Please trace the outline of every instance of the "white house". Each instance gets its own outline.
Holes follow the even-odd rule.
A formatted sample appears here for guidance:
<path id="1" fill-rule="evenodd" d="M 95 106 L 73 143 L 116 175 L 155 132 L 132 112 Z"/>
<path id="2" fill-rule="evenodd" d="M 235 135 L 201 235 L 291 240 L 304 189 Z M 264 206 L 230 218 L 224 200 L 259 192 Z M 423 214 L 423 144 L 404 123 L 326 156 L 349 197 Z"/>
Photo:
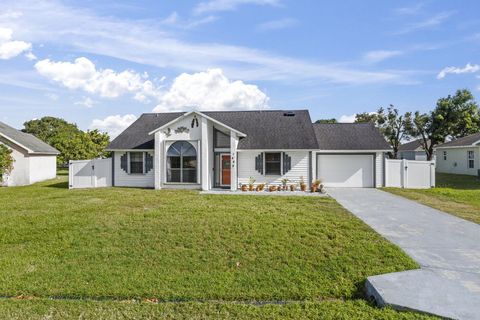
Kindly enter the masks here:
<path id="1" fill-rule="evenodd" d="M 480 133 L 477 133 L 445 143 L 437 147 L 437 166 L 436 168 L 437 172 L 470 175 L 478 175 L 480 168 Z"/>
<path id="2" fill-rule="evenodd" d="M 113 186 L 154 188 L 227 189 L 235 190 L 242 184 L 247 184 L 252 177 L 256 184 L 263 183 L 280 185 L 283 178 L 298 183 L 303 179 L 308 185 L 313 179 L 320 178 L 326 186 L 347 187 L 380 187 L 384 185 L 384 165 L 385 153 L 390 151 L 390 146 L 373 124 L 313 124 L 307 110 L 286 111 L 278 110 L 262 111 L 192 112 L 144 114 L 112 142 L 106 150 L 113 151 Z"/>
<path id="3" fill-rule="evenodd" d="M 427 159 L 427 155 L 425 150 L 423 146 L 423 141 L 422 139 L 418 139 L 406 143 L 399 146 L 397 158 L 400 159 L 413 160 L 422 161 L 426 161 Z"/>
<path id="4" fill-rule="evenodd" d="M 32 135 L 20 131 L 0 122 L 0 144 L 5 145 L 13 151 L 12 155 L 15 161 L 13 171 L 4 179 L 3 186 L 17 186 L 28 185 L 56 177 L 56 157 L 60 152 Z"/>

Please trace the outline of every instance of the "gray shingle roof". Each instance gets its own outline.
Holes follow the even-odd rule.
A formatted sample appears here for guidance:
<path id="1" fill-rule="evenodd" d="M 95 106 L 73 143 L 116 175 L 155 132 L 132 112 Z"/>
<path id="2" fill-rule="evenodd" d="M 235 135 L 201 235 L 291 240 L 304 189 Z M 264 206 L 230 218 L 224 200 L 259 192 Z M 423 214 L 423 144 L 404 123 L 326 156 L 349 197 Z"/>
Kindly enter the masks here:
<path id="1" fill-rule="evenodd" d="M 440 145 L 436 148 L 455 147 L 464 147 L 472 146 L 476 143 L 480 141 L 480 133 L 478 133 L 454 140 Z"/>
<path id="2" fill-rule="evenodd" d="M 246 134 L 247 138 L 242 138 L 239 142 L 238 149 L 313 149 L 317 148 L 317 144 L 311 123 L 311 119 L 308 110 L 293 110 L 289 111 L 277 110 L 268 110 L 266 111 L 241 111 L 219 112 L 203 112 L 207 115 L 228 126 Z M 289 114 L 294 116 L 285 116 L 285 114 Z"/>
<path id="3" fill-rule="evenodd" d="M 423 151 L 423 147 L 422 145 L 423 139 L 417 139 L 404 144 L 403 144 L 399 146 L 399 151 Z"/>
<path id="4" fill-rule="evenodd" d="M 240 139 L 238 149 L 317 149 L 317 143 L 313 131 L 309 114 L 307 110 L 286 111 L 278 110 L 269 110 L 265 111 L 235 111 L 213 112 L 201 112 L 218 121 L 247 135 L 247 137 Z M 109 150 L 132 149 L 154 149 L 153 135 L 148 135 L 148 133 L 185 114 L 181 112 L 179 113 L 170 113 L 144 114 L 135 122 L 115 139 L 112 142 L 108 147 Z M 284 114 L 289 112 L 294 114 L 294 116 L 285 116 Z"/>
<path id="5" fill-rule="evenodd" d="M 334 124 L 313 124 L 314 129 L 320 150 L 390 150 L 391 147 L 373 123 L 336 123 Z"/>
<path id="6" fill-rule="evenodd" d="M 247 135 L 247 137 L 240 139 L 238 148 L 246 150 L 257 149 L 302 149 L 313 150 L 317 149 L 328 150 L 387 150 L 391 149 L 389 145 L 373 124 L 312 124 L 308 110 L 267 110 L 263 111 L 206 111 L 202 113 L 218 121 Z M 141 149 L 154 149 L 154 137 L 148 133 L 185 114 L 184 112 L 171 113 L 144 114 L 110 143 L 108 150 Z"/>
<path id="7" fill-rule="evenodd" d="M 0 122 L 0 134 L 3 135 L 7 139 L 14 143 L 29 149 L 32 153 L 47 154 L 59 154 L 59 151 L 41 140 L 30 134 L 25 133 L 14 128 L 9 126 L 2 122 Z"/>
<path id="8" fill-rule="evenodd" d="M 111 142 L 107 149 L 111 150 L 120 149 L 154 149 L 154 136 L 148 134 L 152 131 L 183 115 L 185 112 L 179 112 L 175 113 L 155 113 L 143 114 L 131 125 Z"/>

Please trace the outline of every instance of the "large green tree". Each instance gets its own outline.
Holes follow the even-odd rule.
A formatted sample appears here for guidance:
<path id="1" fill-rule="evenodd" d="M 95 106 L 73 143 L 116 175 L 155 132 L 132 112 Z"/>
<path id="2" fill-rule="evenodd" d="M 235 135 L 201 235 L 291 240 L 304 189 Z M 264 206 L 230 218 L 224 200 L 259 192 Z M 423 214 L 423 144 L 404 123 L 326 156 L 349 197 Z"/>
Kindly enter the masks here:
<path id="1" fill-rule="evenodd" d="M 411 113 L 400 114 L 399 110 L 392 105 L 390 105 L 387 109 L 379 108 L 377 112 L 373 113 L 361 113 L 356 115 L 355 123 L 359 123 L 370 122 L 374 123 L 385 137 L 392 147 L 393 151 L 390 155 L 391 158 L 397 158 L 398 150 L 402 140 L 409 139 Z"/>
<path id="2" fill-rule="evenodd" d="M 97 130 L 87 131 L 85 132 L 79 129 L 76 124 L 69 123 L 63 119 L 52 117 L 44 117 L 37 120 L 32 120 L 24 123 L 25 128 L 23 131 L 34 135 L 60 151 L 57 161 L 60 166 L 66 166 L 70 160 L 89 159 L 108 156 L 104 149 L 109 143 L 110 139 L 107 133 L 103 133 Z"/>
<path id="3" fill-rule="evenodd" d="M 453 96 L 449 95 L 445 98 L 440 98 L 437 102 L 435 109 L 428 113 L 421 113 L 417 111 L 412 119 L 409 128 L 409 132 L 412 136 L 419 137 L 426 152 L 428 160 L 432 160 L 434 153 L 434 149 L 438 144 L 442 143 L 448 138 L 454 139 L 466 136 L 480 131 L 480 112 L 479 107 L 472 94 L 469 90 L 463 89 L 456 92 Z"/>
<path id="4" fill-rule="evenodd" d="M 14 159 L 12 155 L 12 150 L 2 144 L 0 144 L 0 183 L 5 181 L 4 180 L 5 176 L 11 173 L 12 172 L 14 163 Z"/>

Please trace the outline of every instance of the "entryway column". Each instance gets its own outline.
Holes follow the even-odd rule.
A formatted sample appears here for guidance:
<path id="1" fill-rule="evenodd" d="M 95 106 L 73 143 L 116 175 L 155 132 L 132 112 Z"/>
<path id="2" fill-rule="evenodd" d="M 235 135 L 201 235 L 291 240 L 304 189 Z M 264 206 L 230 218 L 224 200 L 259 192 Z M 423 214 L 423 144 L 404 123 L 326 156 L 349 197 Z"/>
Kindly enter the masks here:
<path id="1" fill-rule="evenodd" d="M 231 190 L 233 191 L 237 190 L 238 183 L 237 182 L 237 152 L 238 138 L 236 133 L 232 131 L 230 131 L 230 157 L 231 163 L 230 161 L 231 175 Z"/>
<path id="2" fill-rule="evenodd" d="M 155 181 L 154 182 L 154 186 L 157 190 L 161 189 L 161 184 L 162 158 L 162 147 L 161 149 L 162 143 L 161 132 L 156 132 L 154 136 L 154 177 Z"/>
<path id="3" fill-rule="evenodd" d="M 201 121 L 201 155 L 200 159 L 201 165 L 201 186 L 203 191 L 209 190 L 209 153 L 210 147 L 208 135 L 208 120 L 202 116 Z"/>

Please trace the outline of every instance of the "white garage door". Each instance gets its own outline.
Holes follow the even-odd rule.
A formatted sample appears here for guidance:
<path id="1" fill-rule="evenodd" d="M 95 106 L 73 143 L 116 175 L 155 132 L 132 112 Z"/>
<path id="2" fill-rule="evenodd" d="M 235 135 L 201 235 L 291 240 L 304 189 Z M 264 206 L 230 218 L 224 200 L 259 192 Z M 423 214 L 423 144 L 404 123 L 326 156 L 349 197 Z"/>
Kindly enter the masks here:
<path id="1" fill-rule="evenodd" d="M 317 155 L 317 177 L 328 187 L 374 187 L 374 155 L 356 155 L 340 154 L 338 155 Z"/>

